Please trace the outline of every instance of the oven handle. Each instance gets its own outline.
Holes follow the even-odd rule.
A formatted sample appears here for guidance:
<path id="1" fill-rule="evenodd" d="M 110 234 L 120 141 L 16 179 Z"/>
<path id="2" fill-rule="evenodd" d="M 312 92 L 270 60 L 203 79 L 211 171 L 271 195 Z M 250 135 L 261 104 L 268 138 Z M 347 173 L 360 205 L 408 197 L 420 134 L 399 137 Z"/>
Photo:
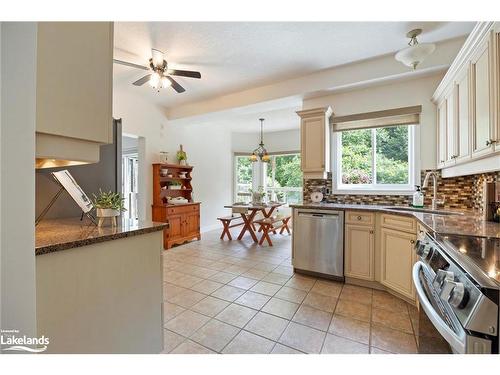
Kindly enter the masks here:
<path id="1" fill-rule="evenodd" d="M 420 269 L 426 267 L 421 261 L 417 261 L 413 266 L 412 277 L 421 306 L 430 320 L 438 331 L 454 350 L 457 353 L 464 354 L 466 349 L 465 346 L 466 341 L 465 332 L 464 332 L 459 336 L 446 324 L 435 310 L 426 295 L 420 283 L 419 275 Z"/>

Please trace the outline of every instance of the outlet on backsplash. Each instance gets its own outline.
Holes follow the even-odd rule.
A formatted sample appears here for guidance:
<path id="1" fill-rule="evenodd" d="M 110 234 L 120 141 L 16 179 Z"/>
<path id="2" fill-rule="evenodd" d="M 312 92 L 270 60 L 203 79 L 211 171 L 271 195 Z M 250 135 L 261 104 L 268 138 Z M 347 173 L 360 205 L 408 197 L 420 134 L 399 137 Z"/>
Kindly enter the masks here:
<path id="1" fill-rule="evenodd" d="M 500 181 L 500 172 L 496 172 L 448 178 L 442 178 L 440 170 L 436 170 L 438 178 L 438 196 L 444 198 L 444 208 L 472 209 L 481 210 L 483 198 L 483 183 Z M 360 204 L 393 205 L 410 205 L 412 200 L 412 195 L 348 195 L 330 194 L 325 198 L 331 202 L 337 203 Z M 311 192 L 324 190 L 332 192 L 332 180 L 330 175 L 328 179 L 312 179 L 304 180 L 303 198 L 304 202 L 309 202 L 309 197 Z M 432 193 L 432 189 L 423 189 L 424 197 L 424 205 L 428 207 L 431 203 Z M 421 170 L 421 180 L 422 180 L 429 170 Z"/>

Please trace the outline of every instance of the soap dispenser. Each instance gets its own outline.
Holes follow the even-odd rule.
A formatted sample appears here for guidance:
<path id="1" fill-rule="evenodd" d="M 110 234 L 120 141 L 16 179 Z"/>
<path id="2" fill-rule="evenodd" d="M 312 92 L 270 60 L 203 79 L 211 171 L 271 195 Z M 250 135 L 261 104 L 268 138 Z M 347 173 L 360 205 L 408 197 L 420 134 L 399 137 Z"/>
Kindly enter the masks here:
<path id="1" fill-rule="evenodd" d="M 412 206 L 415 207 L 419 208 L 423 208 L 424 204 L 424 198 L 420 185 L 415 185 L 416 189 L 416 191 L 413 195 L 413 199 Z"/>

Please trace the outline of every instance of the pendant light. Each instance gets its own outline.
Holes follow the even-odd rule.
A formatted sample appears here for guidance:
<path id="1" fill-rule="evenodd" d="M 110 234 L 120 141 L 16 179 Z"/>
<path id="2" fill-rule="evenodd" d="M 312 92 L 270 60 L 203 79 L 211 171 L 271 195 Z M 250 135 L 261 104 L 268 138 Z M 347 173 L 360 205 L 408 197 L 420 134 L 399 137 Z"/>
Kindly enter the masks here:
<path id="1" fill-rule="evenodd" d="M 267 151 L 264 146 L 263 139 L 263 123 L 264 119 L 260 117 L 259 122 L 260 120 L 260 140 L 259 147 L 258 147 L 253 151 L 251 157 L 250 155 L 250 160 L 253 162 L 261 161 L 266 163 L 270 161 L 270 158 Z"/>
<path id="2" fill-rule="evenodd" d="M 409 31 L 406 35 L 410 40 L 407 48 L 403 49 L 396 53 L 395 58 L 396 60 L 402 62 L 405 66 L 411 67 L 415 70 L 418 64 L 419 64 L 427 57 L 434 52 L 435 48 L 435 44 L 429 43 L 418 43 L 417 36 L 422 33 L 422 29 L 416 29 Z"/>

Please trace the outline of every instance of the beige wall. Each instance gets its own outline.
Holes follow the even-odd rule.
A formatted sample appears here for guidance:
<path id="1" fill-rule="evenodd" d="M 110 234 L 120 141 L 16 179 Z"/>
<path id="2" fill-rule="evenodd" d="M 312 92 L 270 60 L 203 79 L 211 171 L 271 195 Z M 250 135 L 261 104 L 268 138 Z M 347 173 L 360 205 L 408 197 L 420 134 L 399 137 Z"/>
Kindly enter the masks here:
<path id="1" fill-rule="evenodd" d="M 34 185 L 36 82 L 36 47 L 37 27 L 36 23 L 21 23 L 9 22 L 1 24 L 1 126 L 0 145 L 1 153 L 1 211 L 0 215 L 1 227 L 0 240 L 1 292 L 1 329 L 18 329 L 21 335 L 31 336 L 36 335 L 34 224 L 35 209 L 34 200 Z"/>
<path id="2" fill-rule="evenodd" d="M 286 130 L 273 132 L 264 133 L 264 140 L 266 149 L 270 152 L 293 151 L 300 151 L 300 145 L 299 118 L 297 115 L 296 123 L 297 129 Z M 251 152 L 257 147 L 260 139 L 259 133 L 240 133 L 236 132 L 232 134 L 232 152 Z"/>
<path id="3" fill-rule="evenodd" d="M 420 132 L 420 169 L 431 169 L 436 168 L 436 109 L 430 98 L 444 75 L 439 74 L 433 76 L 389 84 L 309 99 L 303 100 L 303 109 L 310 109 L 330 105 L 335 115 L 346 115 L 416 105 L 422 105 Z"/>

